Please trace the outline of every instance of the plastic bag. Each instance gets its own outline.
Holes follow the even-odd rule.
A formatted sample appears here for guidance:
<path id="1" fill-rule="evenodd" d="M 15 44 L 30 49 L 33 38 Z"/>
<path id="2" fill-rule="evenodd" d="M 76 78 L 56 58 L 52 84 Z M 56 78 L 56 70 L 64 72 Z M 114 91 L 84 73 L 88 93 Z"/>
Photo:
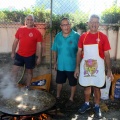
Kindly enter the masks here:
<path id="1" fill-rule="evenodd" d="M 101 93 L 101 99 L 105 100 L 109 99 L 109 94 L 111 83 L 111 81 L 109 77 L 108 79 L 106 75 L 106 82 L 105 80 L 106 84 L 105 88 L 100 89 Z"/>

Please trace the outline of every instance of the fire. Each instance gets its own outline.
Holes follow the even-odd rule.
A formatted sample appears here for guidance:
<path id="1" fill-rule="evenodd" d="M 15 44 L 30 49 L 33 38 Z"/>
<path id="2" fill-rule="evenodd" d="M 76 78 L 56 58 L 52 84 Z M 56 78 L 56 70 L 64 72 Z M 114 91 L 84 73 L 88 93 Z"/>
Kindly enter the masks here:
<path id="1" fill-rule="evenodd" d="M 14 117 L 13 120 L 17 120 L 17 117 Z"/>
<path id="2" fill-rule="evenodd" d="M 48 117 L 48 115 L 43 113 L 43 115 L 42 113 L 39 117 L 39 120 L 46 120 Z"/>
<path id="3" fill-rule="evenodd" d="M 51 120 L 51 119 L 48 115 L 43 113 L 43 114 L 40 115 L 37 120 Z M 33 117 L 29 116 L 22 116 L 21 115 L 20 120 L 27 120 L 27 118 L 31 118 L 29 119 L 34 120 L 36 119 L 32 116 Z M 18 118 L 17 117 L 13 117 L 13 119 L 11 120 L 17 120 Z"/>

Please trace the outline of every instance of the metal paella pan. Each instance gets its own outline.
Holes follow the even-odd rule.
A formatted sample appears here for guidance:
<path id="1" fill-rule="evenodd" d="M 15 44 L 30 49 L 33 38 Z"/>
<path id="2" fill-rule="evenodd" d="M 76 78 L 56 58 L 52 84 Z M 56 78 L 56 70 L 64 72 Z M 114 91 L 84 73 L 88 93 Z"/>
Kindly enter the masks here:
<path id="1" fill-rule="evenodd" d="M 1 94 L 0 97 L 0 111 L 7 114 L 16 116 L 19 115 L 19 116 L 26 115 L 32 115 L 43 112 L 49 109 L 53 106 L 54 106 L 54 105 L 56 101 L 55 97 L 49 93 L 41 90 L 29 90 L 27 91 L 22 91 L 17 95 L 13 98 L 11 99 L 6 99 L 2 98 Z"/>

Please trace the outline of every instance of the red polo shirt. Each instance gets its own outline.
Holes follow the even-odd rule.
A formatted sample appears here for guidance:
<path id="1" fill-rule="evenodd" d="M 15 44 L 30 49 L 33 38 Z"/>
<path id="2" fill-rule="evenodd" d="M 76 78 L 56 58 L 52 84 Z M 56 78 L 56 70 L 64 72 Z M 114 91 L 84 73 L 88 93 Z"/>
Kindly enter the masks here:
<path id="1" fill-rule="evenodd" d="M 98 33 L 93 34 L 89 32 L 85 32 L 87 33 L 82 34 L 79 40 L 78 45 L 79 48 L 83 48 L 83 44 L 86 45 L 95 44 L 99 44 L 99 53 L 100 57 L 104 59 L 104 51 L 110 50 L 111 49 L 110 46 L 107 36 L 101 32 L 96 32 Z"/>
<path id="2" fill-rule="evenodd" d="M 22 26 L 24 27 L 19 28 L 16 33 L 15 36 L 19 41 L 19 44 L 17 53 L 22 56 L 27 57 L 28 57 L 36 53 L 37 43 L 38 42 L 42 42 L 42 36 L 40 32 L 35 28 L 27 28 L 26 26 Z"/>

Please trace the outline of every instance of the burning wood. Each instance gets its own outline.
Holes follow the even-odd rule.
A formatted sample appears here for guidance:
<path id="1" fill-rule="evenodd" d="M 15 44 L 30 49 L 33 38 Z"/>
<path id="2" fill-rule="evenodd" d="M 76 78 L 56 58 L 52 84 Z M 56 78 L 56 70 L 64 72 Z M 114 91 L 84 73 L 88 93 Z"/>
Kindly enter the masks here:
<path id="1" fill-rule="evenodd" d="M 35 117 L 27 116 L 22 116 L 21 115 L 20 120 L 27 120 L 29 118 L 32 120 L 52 120 L 50 116 L 46 114 L 42 113 L 44 114 L 42 114 L 36 118 Z M 14 117 L 13 120 L 17 120 L 17 117 Z"/>

